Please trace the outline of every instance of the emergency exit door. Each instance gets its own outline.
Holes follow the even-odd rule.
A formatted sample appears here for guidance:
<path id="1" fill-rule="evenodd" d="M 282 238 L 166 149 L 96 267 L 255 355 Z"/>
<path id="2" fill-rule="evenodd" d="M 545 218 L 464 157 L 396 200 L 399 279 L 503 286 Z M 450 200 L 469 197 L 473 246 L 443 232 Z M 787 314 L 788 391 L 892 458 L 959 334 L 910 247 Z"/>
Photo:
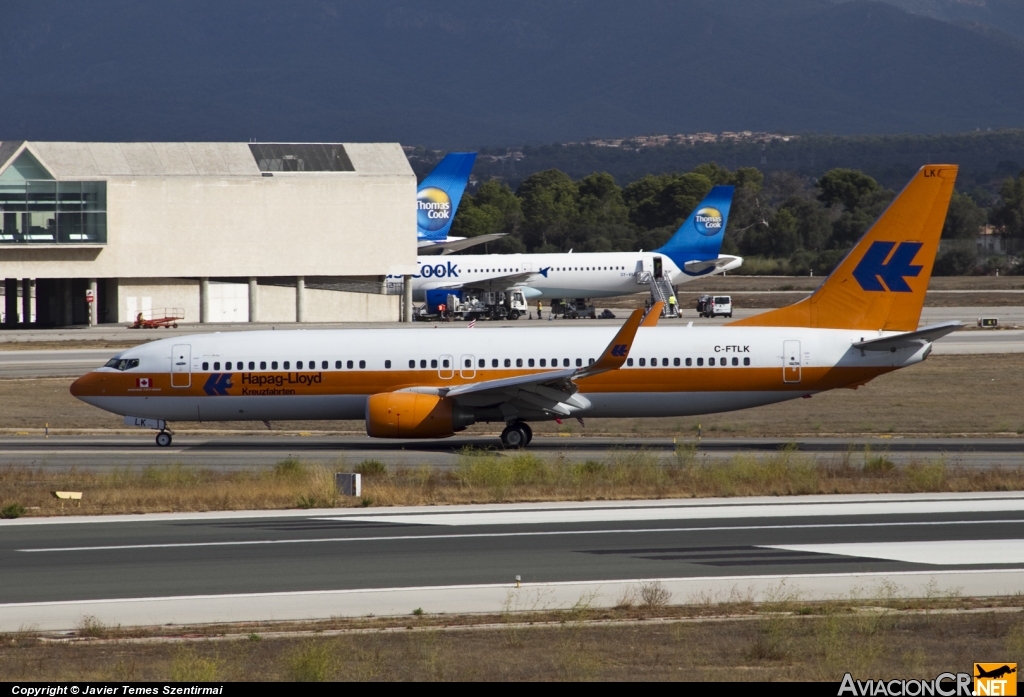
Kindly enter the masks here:
<path id="1" fill-rule="evenodd" d="M 177 388 L 188 388 L 191 384 L 191 345 L 175 345 L 172 347 L 171 366 L 171 386 Z"/>
<path id="2" fill-rule="evenodd" d="M 784 353 L 783 358 L 784 370 L 783 377 L 785 383 L 799 383 L 801 380 L 801 350 L 800 341 L 796 340 L 786 340 L 784 343 Z"/>

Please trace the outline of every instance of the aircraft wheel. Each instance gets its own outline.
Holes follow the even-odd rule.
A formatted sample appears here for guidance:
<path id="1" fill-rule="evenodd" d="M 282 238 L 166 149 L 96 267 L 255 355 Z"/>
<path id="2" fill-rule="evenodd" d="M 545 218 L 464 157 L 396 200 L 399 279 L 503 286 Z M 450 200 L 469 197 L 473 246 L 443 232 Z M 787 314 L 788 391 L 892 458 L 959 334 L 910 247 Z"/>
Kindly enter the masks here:
<path id="1" fill-rule="evenodd" d="M 525 430 L 520 423 L 515 423 L 507 426 L 503 431 L 501 435 L 501 441 L 505 448 L 510 449 L 520 449 L 525 447 L 528 441 L 527 435 Z"/>
<path id="2" fill-rule="evenodd" d="M 171 434 L 164 431 L 162 431 L 157 434 L 156 439 L 156 444 L 160 447 L 166 447 L 170 445 L 172 441 L 172 437 Z"/>
<path id="3" fill-rule="evenodd" d="M 525 432 L 526 436 L 526 445 L 528 446 L 532 441 L 533 435 L 532 428 L 525 422 L 519 422 L 517 425 Z"/>

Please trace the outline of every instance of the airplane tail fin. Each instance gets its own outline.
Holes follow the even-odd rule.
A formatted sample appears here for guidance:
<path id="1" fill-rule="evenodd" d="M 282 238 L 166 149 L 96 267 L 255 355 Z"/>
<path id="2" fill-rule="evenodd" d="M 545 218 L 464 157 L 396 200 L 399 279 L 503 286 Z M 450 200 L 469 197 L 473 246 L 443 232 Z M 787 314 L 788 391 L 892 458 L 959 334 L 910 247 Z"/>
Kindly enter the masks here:
<path id="1" fill-rule="evenodd" d="M 958 170 L 957 165 L 927 165 L 920 170 L 880 217 L 812 295 L 796 304 L 729 323 L 740 326 L 782 326 L 907 331 L 916 331 L 933 267 L 943 226 Z"/>
<path id="2" fill-rule="evenodd" d="M 688 275 L 695 276 L 705 275 L 718 268 L 713 264 L 695 264 L 691 263 L 718 260 L 734 192 L 734 187 L 730 185 L 714 187 L 684 222 L 666 244 L 653 251 L 669 256 L 678 268 Z"/>
<path id="3" fill-rule="evenodd" d="M 451 225 L 465 189 L 477 154 L 460 152 L 447 154 L 435 167 L 419 186 L 417 194 L 417 221 L 418 238 L 434 240 L 447 238 Z"/>

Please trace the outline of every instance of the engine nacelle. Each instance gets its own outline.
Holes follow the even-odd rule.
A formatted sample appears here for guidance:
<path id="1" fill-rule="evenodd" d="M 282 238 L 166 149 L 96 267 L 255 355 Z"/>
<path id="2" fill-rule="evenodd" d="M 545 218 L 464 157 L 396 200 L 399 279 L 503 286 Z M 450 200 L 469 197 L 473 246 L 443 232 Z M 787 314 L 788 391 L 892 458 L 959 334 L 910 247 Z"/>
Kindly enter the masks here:
<path id="1" fill-rule="evenodd" d="M 409 392 L 391 392 L 371 395 L 367 401 L 366 414 L 366 428 L 368 436 L 383 438 L 441 438 L 450 436 L 475 422 L 472 410 L 458 406 L 453 399 L 434 395 Z"/>

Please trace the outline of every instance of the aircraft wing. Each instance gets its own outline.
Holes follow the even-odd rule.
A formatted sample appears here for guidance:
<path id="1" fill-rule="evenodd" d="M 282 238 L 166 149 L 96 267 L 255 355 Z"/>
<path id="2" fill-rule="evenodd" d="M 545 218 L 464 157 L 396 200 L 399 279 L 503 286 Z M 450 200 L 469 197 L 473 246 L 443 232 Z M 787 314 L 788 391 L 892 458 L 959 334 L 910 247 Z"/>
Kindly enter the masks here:
<path id="1" fill-rule="evenodd" d="M 928 326 L 916 331 L 903 333 L 898 335 L 867 340 L 854 343 L 854 347 L 864 351 L 893 351 L 904 348 L 919 347 L 924 344 L 932 342 L 960 328 L 962 324 L 958 321 L 950 321 L 943 323 Z"/>
<path id="2" fill-rule="evenodd" d="M 688 261 L 684 263 L 684 268 L 687 273 L 693 275 L 702 275 L 719 273 L 735 269 L 742 265 L 743 259 L 740 257 L 729 255 L 719 255 L 717 259 Z"/>
<path id="3" fill-rule="evenodd" d="M 547 371 L 514 377 L 446 387 L 412 387 L 401 391 L 425 393 L 454 398 L 457 402 L 466 406 L 497 408 L 510 417 L 523 412 L 537 412 L 557 416 L 566 416 L 590 406 L 590 402 L 580 394 L 575 381 L 601 373 L 617 369 L 623 365 L 644 315 L 644 309 L 636 309 L 595 362 L 587 366 Z"/>
<path id="4" fill-rule="evenodd" d="M 419 240 L 417 253 L 425 255 L 432 254 L 448 254 L 498 239 L 506 235 L 506 233 L 496 233 L 466 238 L 453 239 L 441 241 Z"/>

